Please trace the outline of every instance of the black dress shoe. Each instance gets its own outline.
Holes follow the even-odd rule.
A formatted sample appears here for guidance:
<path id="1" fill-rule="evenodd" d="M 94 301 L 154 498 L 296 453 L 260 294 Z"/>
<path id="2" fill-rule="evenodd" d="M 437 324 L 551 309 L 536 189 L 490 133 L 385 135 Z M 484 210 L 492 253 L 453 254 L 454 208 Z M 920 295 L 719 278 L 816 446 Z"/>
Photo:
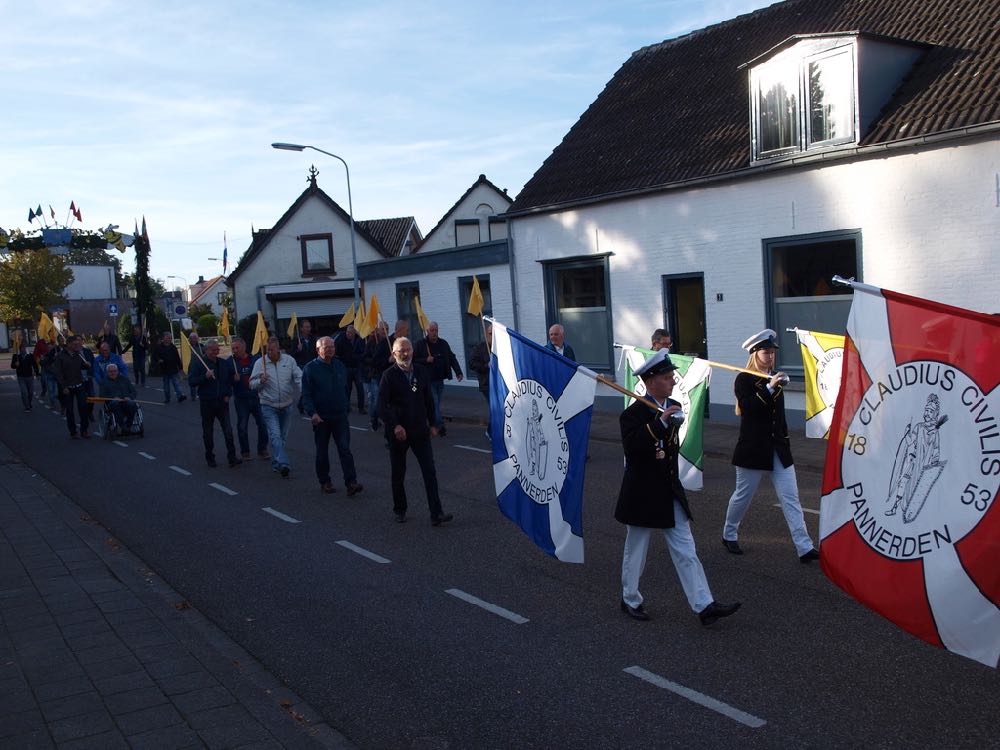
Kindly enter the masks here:
<path id="1" fill-rule="evenodd" d="M 807 564 L 811 563 L 814 560 L 820 559 L 820 553 L 814 548 L 799 557 L 800 563 Z"/>
<path id="2" fill-rule="evenodd" d="M 399 513 L 401 512 L 394 512 L 394 520 L 398 523 L 404 523 L 407 519 L 405 512 Z"/>
<path id="3" fill-rule="evenodd" d="M 743 551 L 737 541 L 731 540 L 722 539 L 722 542 L 728 552 L 732 554 L 738 555 L 742 555 Z"/>
<path id="4" fill-rule="evenodd" d="M 741 606 L 741 602 L 735 602 L 731 604 L 722 604 L 714 601 L 698 614 L 701 624 L 706 627 L 711 625 L 721 618 L 727 617 L 735 613 Z"/>
<path id="5" fill-rule="evenodd" d="M 217 467 L 217 463 L 214 458 L 209 458 L 211 459 L 207 459 L 207 464 L 210 468 L 214 468 Z"/>
<path id="6" fill-rule="evenodd" d="M 453 520 L 453 514 L 445 513 L 438 516 L 432 517 L 431 522 L 432 526 L 437 526 L 448 523 Z"/>
<path id="7" fill-rule="evenodd" d="M 651 619 L 650 617 L 644 609 L 643 605 L 641 604 L 636 607 L 632 607 L 623 600 L 621 600 L 620 605 L 623 612 L 625 612 L 634 619 L 642 621 L 647 621 Z"/>

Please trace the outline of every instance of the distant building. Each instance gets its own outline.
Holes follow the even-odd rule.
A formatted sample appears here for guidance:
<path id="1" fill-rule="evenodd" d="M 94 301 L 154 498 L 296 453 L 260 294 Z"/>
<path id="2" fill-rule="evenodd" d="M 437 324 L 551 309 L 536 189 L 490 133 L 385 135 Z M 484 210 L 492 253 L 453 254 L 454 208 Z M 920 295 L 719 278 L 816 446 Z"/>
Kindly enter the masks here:
<path id="1" fill-rule="evenodd" d="M 197 305 L 207 305 L 211 306 L 213 314 L 220 317 L 224 308 L 222 302 L 225 296 L 230 293 L 224 275 L 219 275 L 206 280 L 201 275 L 196 283 L 189 286 L 189 306 Z"/>

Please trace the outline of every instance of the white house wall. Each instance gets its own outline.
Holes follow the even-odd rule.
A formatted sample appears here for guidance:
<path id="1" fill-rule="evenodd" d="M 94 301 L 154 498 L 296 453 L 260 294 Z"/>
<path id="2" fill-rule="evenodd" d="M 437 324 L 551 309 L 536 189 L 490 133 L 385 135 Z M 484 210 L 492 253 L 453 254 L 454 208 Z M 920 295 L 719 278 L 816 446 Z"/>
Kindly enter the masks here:
<path id="1" fill-rule="evenodd" d="M 426 238 L 420 248 L 421 253 L 456 247 L 455 220 L 480 219 L 480 242 L 490 241 L 488 215 L 476 214 L 476 209 L 484 203 L 492 207 L 494 215 L 502 213 L 510 206 L 510 199 L 500 195 L 496 190 L 485 184 L 477 184 L 444 219 L 438 227 Z"/>
<path id="2" fill-rule="evenodd" d="M 505 265 L 494 265 L 475 269 L 414 274 L 365 282 L 366 299 L 370 299 L 373 293 L 377 295 L 383 318 L 388 322 L 391 332 L 396 320 L 396 284 L 419 282 L 421 305 L 429 319 L 439 323 L 439 336 L 448 341 L 458 359 L 466 378 L 461 384 L 452 379 L 450 385 L 477 386 L 478 382 L 474 376 L 470 380 L 466 355 L 467 349 L 463 336 L 462 319 L 469 315 L 461 305 L 458 278 L 476 275 L 481 279 L 489 275 L 494 317 L 503 324 L 513 325 L 513 314 L 509 267 Z M 423 334 L 416 334 L 414 338 L 420 338 Z"/>
<path id="3" fill-rule="evenodd" d="M 73 272 L 73 281 L 64 289 L 64 295 L 67 300 L 114 299 L 116 295 L 115 290 L 115 275 L 113 266 L 97 266 L 70 264 L 66 266 Z"/>
<path id="4" fill-rule="evenodd" d="M 266 247 L 236 279 L 234 293 L 237 320 L 256 313 L 259 304 L 269 318 L 271 306 L 263 297 L 263 287 L 267 285 L 307 282 L 315 277 L 302 275 L 301 245 L 298 236 L 328 232 L 332 233 L 335 275 L 328 277 L 340 281 L 351 281 L 355 275 L 352 261 L 350 225 L 336 214 L 320 199 L 311 196 L 279 231 L 268 235 Z M 358 263 L 382 259 L 383 255 L 358 234 L 356 241 Z M 258 289 L 261 293 L 258 301 Z"/>
<path id="5" fill-rule="evenodd" d="M 798 170 L 775 171 L 753 178 L 611 202 L 511 221 L 521 331 L 535 340 L 545 339 L 544 276 L 540 261 L 609 252 L 611 300 L 615 342 L 648 346 L 650 332 L 663 324 L 662 275 L 704 272 L 708 358 L 742 367 L 747 357 L 739 345 L 747 336 L 767 326 L 762 239 L 859 228 L 864 282 L 984 312 L 1000 312 L 994 280 L 1000 255 L 1000 140 L 980 141 L 967 140 L 937 147 Z M 713 402 L 732 405 L 732 373 L 716 367 L 711 391 Z M 804 409 L 803 395 L 792 393 L 789 400 L 790 408 Z"/>

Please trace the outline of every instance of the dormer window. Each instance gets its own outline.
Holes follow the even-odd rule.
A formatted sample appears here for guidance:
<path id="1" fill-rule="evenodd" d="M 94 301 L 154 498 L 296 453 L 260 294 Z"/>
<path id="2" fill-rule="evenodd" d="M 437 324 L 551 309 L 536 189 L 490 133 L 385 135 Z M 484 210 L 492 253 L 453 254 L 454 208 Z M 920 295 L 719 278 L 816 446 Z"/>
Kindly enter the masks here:
<path id="1" fill-rule="evenodd" d="M 791 37 L 743 67 L 749 67 L 752 152 L 753 162 L 760 162 L 816 150 L 856 145 L 867 131 L 926 45 L 854 31 L 849 32 Z"/>
<path id="2" fill-rule="evenodd" d="M 853 39 L 800 42 L 750 70 L 753 118 L 754 158 L 758 160 L 798 153 L 811 149 L 857 142 L 855 43 Z"/>

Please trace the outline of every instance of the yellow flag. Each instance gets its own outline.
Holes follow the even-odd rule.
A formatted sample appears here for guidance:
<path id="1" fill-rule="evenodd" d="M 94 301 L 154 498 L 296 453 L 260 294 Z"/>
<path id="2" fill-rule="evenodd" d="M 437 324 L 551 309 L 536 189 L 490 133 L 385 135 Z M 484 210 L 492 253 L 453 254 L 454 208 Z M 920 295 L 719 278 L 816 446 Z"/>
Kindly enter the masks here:
<path id="1" fill-rule="evenodd" d="M 374 331 L 378 325 L 380 314 L 380 310 L 376 294 L 372 294 L 371 300 L 369 304 L 366 320 L 366 329 L 370 332 Z"/>
<path id="2" fill-rule="evenodd" d="M 795 328 L 802 355 L 806 390 L 806 436 L 812 438 L 828 438 L 834 410 L 841 383 L 841 376 L 845 339 L 843 335 L 809 331 Z"/>
<path id="3" fill-rule="evenodd" d="M 227 343 L 229 343 L 229 323 L 228 308 L 224 308 L 219 325 L 219 333 L 223 336 Z"/>
<path id="4" fill-rule="evenodd" d="M 259 352 L 263 355 L 266 351 L 267 343 L 269 336 L 262 312 L 258 309 L 255 333 L 250 353 L 253 355 Z M 293 313 L 292 323 L 296 322 L 295 314 Z"/>
<path id="5" fill-rule="evenodd" d="M 19 329 L 15 331 L 13 337 L 13 350 L 15 354 L 19 354 L 21 349 L 21 332 Z"/>
<path id="6" fill-rule="evenodd" d="M 473 276 L 473 283 L 467 313 L 473 315 L 478 316 L 482 314 L 484 303 L 484 299 L 479 284 L 477 276 Z"/>
<path id="7" fill-rule="evenodd" d="M 353 301 L 348 311 L 344 314 L 339 323 L 338 328 L 344 328 L 355 321 L 355 307 Z"/>
<path id="8" fill-rule="evenodd" d="M 42 339 L 50 339 L 50 332 L 55 332 L 55 327 L 53 322 L 49 316 L 44 312 L 42 312 L 40 318 L 37 330 L 38 337 Z"/>
<path id="9" fill-rule="evenodd" d="M 371 332 L 367 327 L 367 316 L 365 308 L 365 303 L 363 297 L 362 297 L 359 302 L 358 310 L 356 314 L 354 323 L 356 331 L 361 338 L 366 338 Z"/>
<path id="10" fill-rule="evenodd" d="M 190 343 L 187 336 L 182 332 L 180 336 L 182 369 L 185 374 L 187 374 L 192 356 L 192 351 Z"/>
<path id="11" fill-rule="evenodd" d="M 417 315 L 418 321 L 422 331 L 426 332 L 429 328 L 430 322 L 420 304 L 419 297 L 418 295 L 414 295 L 414 303 Z"/>
<path id="12" fill-rule="evenodd" d="M 293 312 L 287 331 L 288 338 L 294 338 L 297 334 L 298 323 L 297 318 L 297 314 Z M 258 319 L 258 326 L 261 326 L 262 316 L 258 311 L 259 318 Z"/>

